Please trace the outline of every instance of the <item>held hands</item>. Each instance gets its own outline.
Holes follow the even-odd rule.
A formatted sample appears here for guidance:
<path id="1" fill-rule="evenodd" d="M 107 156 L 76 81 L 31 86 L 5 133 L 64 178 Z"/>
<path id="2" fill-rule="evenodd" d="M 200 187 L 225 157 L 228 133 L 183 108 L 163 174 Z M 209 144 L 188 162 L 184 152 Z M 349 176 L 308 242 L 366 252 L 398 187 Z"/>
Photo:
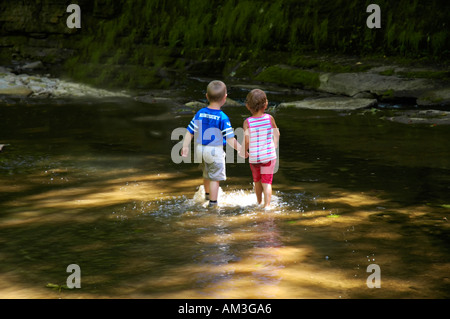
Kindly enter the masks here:
<path id="1" fill-rule="evenodd" d="M 249 156 L 248 150 L 247 152 L 244 148 L 245 147 L 240 147 L 238 151 L 238 155 L 243 158 L 248 158 Z M 183 157 L 187 157 L 189 153 L 189 147 L 187 146 L 183 146 L 181 150 L 181 156 Z"/>
<path id="2" fill-rule="evenodd" d="M 240 153 L 242 152 L 238 153 L 240 157 L 245 158 L 245 159 L 249 157 L 249 155 L 248 151 L 244 151 L 245 153 L 244 154 Z"/>
<path id="3" fill-rule="evenodd" d="M 248 150 L 247 152 L 244 147 L 240 146 L 242 147 L 239 148 L 238 155 L 243 158 L 248 158 L 249 156 Z"/>
<path id="4" fill-rule="evenodd" d="M 185 146 L 183 148 L 182 146 L 181 155 L 183 157 L 187 157 L 189 152 L 189 147 Z"/>

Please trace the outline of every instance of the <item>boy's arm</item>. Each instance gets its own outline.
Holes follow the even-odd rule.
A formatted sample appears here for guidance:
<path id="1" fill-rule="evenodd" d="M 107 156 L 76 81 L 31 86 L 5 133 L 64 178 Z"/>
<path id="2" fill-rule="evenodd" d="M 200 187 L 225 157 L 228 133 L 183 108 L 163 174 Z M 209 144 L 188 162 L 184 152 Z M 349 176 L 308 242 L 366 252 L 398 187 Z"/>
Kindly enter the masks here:
<path id="1" fill-rule="evenodd" d="M 188 131 L 189 132 L 186 132 L 183 142 L 183 145 L 181 153 L 182 157 L 187 157 L 188 155 L 191 141 L 194 135 L 192 134 Z"/>
<path id="2" fill-rule="evenodd" d="M 229 138 L 226 140 L 227 144 L 234 148 L 236 151 L 240 152 L 242 147 L 241 148 L 241 144 L 237 141 L 235 137 L 231 137 L 233 138 Z"/>
<path id="3" fill-rule="evenodd" d="M 244 147 L 237 141 L 235 137 L 234 137 L 226 140 L 228 145 L 229 145 L 235 149 L 238 153 L 239 156 L 246 158 L 248 157 L 248 153 L 246 152 Z"/>
<path id="4" fill-rule="evenodd" d="M 243 144 L 239 153 L 240 156 L 246 158 L 249 156 L 248 152 L 249 144 L 248 125 L 247 121 L 245 120 L 243 124 L 244 135 L 244 139 Z"/>
<path id="5" fill-rule="evenodd" d="M 220 124 L 220 128 L 226 139 L 226 143 L 230 146 L 232 147 L 240 154 L 242 147 L 240 143 L 238 142 L 234 136 L 233 130 L 231 126 L 229 118 L 225 115 Z"/>
<path id="6" fill-rule="evenodd" d="M 200 112 L 197 112 L 190 122 L 187 128 L 187 131 L 183 140 L 183 143 L 181 153 L 182 157 L 187 157 L 189 153 L 190 145 L 191 141 L 194 136 L 194 134 L 196 131 L 197 126 L 195 122 L 199 113 Z"/>
<path id="7" fill-rule="evenodd" d="M 270 118 L 273 130 L 274 143 L 276 148 L 278 148 L 280 135 L 279 128 L 278 128 L 274 119 L 271 115 Z"/>

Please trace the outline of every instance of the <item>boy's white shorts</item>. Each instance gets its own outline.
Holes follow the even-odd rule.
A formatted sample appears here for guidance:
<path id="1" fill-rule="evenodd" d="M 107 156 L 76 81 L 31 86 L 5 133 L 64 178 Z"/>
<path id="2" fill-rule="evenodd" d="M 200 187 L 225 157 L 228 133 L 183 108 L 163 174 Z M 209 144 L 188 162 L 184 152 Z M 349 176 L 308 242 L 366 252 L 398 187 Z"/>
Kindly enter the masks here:
<path id="1" fill-rule="evenodd" d="M 222 181 L 226 180 L 226 174 L 225 153 L 222 146 L 209 146 L 200 144 L 196 144 L 195 161 L 200 163 L 200 167 L 203 172 L 203 178 L 209 179 L 213 181 Z"/>

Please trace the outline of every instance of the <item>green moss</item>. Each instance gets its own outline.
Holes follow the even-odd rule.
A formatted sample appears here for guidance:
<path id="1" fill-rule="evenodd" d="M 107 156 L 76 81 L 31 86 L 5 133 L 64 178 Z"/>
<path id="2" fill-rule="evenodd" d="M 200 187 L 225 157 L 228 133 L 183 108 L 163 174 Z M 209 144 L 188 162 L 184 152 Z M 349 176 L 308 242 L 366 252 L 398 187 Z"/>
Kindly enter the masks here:
<path id="1" fill-rule="evenodd" d="M 141 0 L 124 2 L 115 2 L 111 7 L 115 8 L 107 14 L 110 19 L 100 24 L 100 28 L 93 33 L 99 34 L 107 49 L 128 41 L 183 48 L 187 50 L 208 46 L 217 47 L 227 46 L 232 48 L 241 46 L 250 47 L 255 51 L 268 49 L 285 50 L 293 53 L 303 46 L 309 46 L 317 50 L 327 50 L 345 52 L 372 52 L 376 50 L 402 53 L 406 55 L 413 54 L 420 54 L 425 51 L 438 55 L 449 49 L 448 42 L 449 32 L 440 26 L 448 20 L 445 5 L 436 0 L 426 4 L 416 1 L 412 4 L 405 0 L 393 3 L 386 0 L 380 0 L 378 3 L 386 15 L 381 29 L 373 30 L 366 27 L 366 3 L 356 0 L 350 0 L 343 4 L 339 1 L 324 1 L 306 0 L 299 2 L 287 0 L 274 0 L 270 2 L 263 2 L 256 0 L 237 1 L 233 0 L 223 0 L 213 3 L 201 0 L 184 1 L 178 0 L 171 1 L 169 6 L 164 0 L 145 1 Z M 104 1 L 96 0 L 93 6 L 99 10 L 104 7 Z"/>
<path id="2" fill-rule="evenodd" d="M 394 96 L 394 90 L 390 89 L 391 90 L 388 90 L 382 93 L 381 98 L 382 99 L 392 99 Z"/>
<path id="3" fill-rule="evenodd" d="M 288 60 L 289 64 L 301 68 L 308 69 L 312 69 L 317 71 L 326 72 L 340 73 L 357 72 L 362 72 L 366 71 L 372 67 L 372 65 L 367 63 L 365 64 L 347 63 L 343 63 L 333 62 L 327 59 L 321 58 L 321 59 L 313 57 L 302 55 L 294 55 Z"/>
<path id="4" fill-rule="evenodd" d="M 440 103 L 444 101 L 444 99 L 443 97 L 439 97 L 435 95 L 432 93 L 428 93 L 421 97 L 422 100 L 428 101 L 434 104 L 436 104 Z M 443 115 L 438 115 L 435 117 L 439 117 Z"/>
<path id="5" fill-rule="evenodd" d="M 441 79 L 439 80 L 446 79 L 450 79 L 450 72 L 448 71 L 409 71 L 407 72 L 398 72 L 398 76 L 399 75 L 406 78 L 418 78 L 437 79 Z"/>
<path id="6" fill-rule="evenodd" d="M 378 73 L 381 75 L 390 76 L 391 76 L 395 74 L 395 70 L 393 69 L 388 69 L 386 70 Z"/>
<path id="7" fill-rule="evenodd" d="M 440 103 L 444 101 L 444 99 L 442 98 L 433 98 L 435 99 L 431 98 L 430 97 L 430 101 L 433 103 Z"/>
<path id="8" fill-rule="evenodd" d="M 76 67 L 71 69 L 69 76 L 74 80 L 104 88 L 113 89 L 117 88 L 134 90 L 133 89 L 168 88 L 172 83 L 170 79 L 161 78 L 158 74 L 157 69 L 153 68 L 146 68 L 139 65 L 119 65 L 97 64 L 78 64 L 78 62 Z"/>
<path id="9" fill-rule="evenodd" d="M 287 85 L 302 85 L 316 88 L 318 84 L 318 75 L 307 70 L 326 72 L 361 72 L 371 68 L 369 64 L 334 63 L 326 60 L 304 57 L 305 50 L 311 50 L 323 54 L 349 53 L 353 55 L 380 54 L 399 55 L 415 59 L 425 56 L 436 59 L 449 56 L 450 49 L 449 30 L 441 27 L 448 21 L 448 6 L 439 0 L 432 0 L 425 4 L 419 1 L 401 0 L 397 2 L 382 0 L 377 1 L 382 10 L 382 25 L 380 29 L 367 29 L 366 24 L 368 2 L 353 0 L 348 1 L 314 0 L 293 1 L 289 0 L 274 0 L 270 2 L 255 0 L 220 0 L 214 3 L 202 0 L 177 0 L 127 1 L 93 0 L 91 12 L 87 9 L 83 10 L 84 27 L 69 46 L 78 52 L 78 63 L 100 64 L 108 66 L 121 65 L 137 65 L 153 69 L 154 74 L 161 69 L 168 68 L 178 70 L 186 66 L 180 58 L 197 60 L 210 59 L 249 61 L 267 58 L 267 51 L 285 52 L 291 59 L 280 60 L 299 69 L 267 68 L 257 76 L 257 80 L 274 82 Z M 236 75 L 247 74 L 252 77 L 255 69 L 250 63 L 236 70 Z M 118 76 L 112 83 L 123 81 L 125 85 L 136 81 L 131 74 Z M 90 76 L 89 70 L 68 70 L 81 78 Z M 106 80 L 115 77 L 101 69 L 99 74 Z M 431 78 L 448 78 L 444 73 L 427 74 Z M 67 67 L 77 68 L 69 63 Z M 167 86 L 167 79 L 162 82 Z"/>
<path id="10" fill-rule="evenodd" d="M 270 66 L 257 75 L 254 79 L 258 81 L 265 82 L 280 84 L 290 86 L 298 86 L 312 88 L 318 88 L 320 84 L 319 78 L 319 74 L 317 73 L 300 69 L 293 69 L 280 66 Z"/>

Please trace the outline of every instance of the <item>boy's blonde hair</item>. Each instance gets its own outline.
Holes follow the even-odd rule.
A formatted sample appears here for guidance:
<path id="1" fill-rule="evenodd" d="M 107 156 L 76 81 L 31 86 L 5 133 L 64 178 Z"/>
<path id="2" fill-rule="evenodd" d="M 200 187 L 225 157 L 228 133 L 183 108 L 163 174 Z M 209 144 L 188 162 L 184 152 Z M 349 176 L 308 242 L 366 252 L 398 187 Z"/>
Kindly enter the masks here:
<path id="1" fill-rule="evenodd" d="M 263 91 L 259 89 L 253 89 L 253 90 L 249 92 L 246 98 L 246 103 L 249 109 L 253 112 L 257 112 L 265 107 L 267 101 L 267 97 L 264 91 Z"/>
<path id="2" fill-rule="evenodd" d="M 213 80 L 215 81 L 210 82 L 207 87 L 207 92 L 208 100 L 211 102 L 220 102 L 224 97 L 227 93 L 227 89 L 225 84 L 224 82 L 217 80 Z"/>

